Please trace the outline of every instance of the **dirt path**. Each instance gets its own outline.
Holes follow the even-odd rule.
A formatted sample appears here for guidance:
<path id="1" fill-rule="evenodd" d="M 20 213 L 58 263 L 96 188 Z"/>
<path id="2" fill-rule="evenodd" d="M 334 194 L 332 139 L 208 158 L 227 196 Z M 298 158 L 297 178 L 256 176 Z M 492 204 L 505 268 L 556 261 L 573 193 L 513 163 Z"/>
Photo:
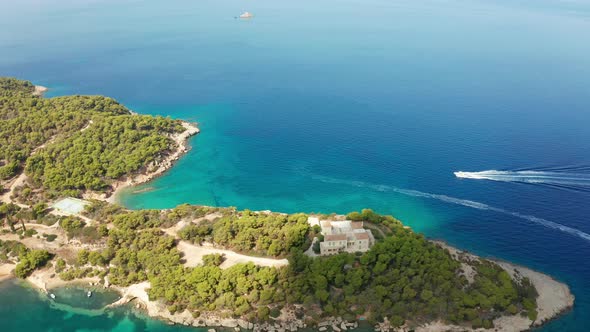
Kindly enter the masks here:
<path id="1" fill-rule="evenodd" d="M 202 263 L 202 259 L 204 255 L 213 254 L 225 254 L 225 260 L 220 267 L 225 269 L 237 264 L 251 262 L 258 266 L 279 267 L 288 265 L 288 259 L 276 259 L 250 256 L 239 254 L 233 251 L 204 246 L 194 245 L 184 241 L 180 241 L 177 247 L 180 251 L 184 253 L 184 258 L 186 261 L 186 266 L 193 267 Z"/>
<path id="2" fill-rule="evenodd" d="M 8 240 L 17 241 L 22 243 L 29 248 L 34 249 L 44 249 L 52 251 L 58 251 L 69 247 L 67 243 L 67 238 L 64 231 L 60 228 L 55 228 L 50 226 L 35 224 L 25 223 L 26 229 L 34 229 L 38 234 L 32 237 L 25 237 L 22 240 L 18 234 L 9 233 L 0 235 L 0 239 L 5 241 Z M 43 233 L 48 234 L 57 235 L 57 239 L 52 242 L 48 242 L 41 236 Z M 36 238 L 37 235 L 42 238 Z"/>
<path id="3" fill-rule="evenodd" d="M 0 197 L 0 201 L 7 204 L 12 202 L 11 198 L 10 198 L 14 191 L 16 187 L 21 186 L 25 183 L 27 177 L 23 171 L 17 178 L 13 180 L 9 187 L 9 190 Z"/>
<path id="4" fill-rule="evenodd" d="M 180 241 L 176 247 L 185 254 L 183 258 L 186 260 L 186 266 L 193 267 L 202 263 L 202 259 L 204 255 L 215 254 L 221 254 L 225 255 L 225 261 L 219 266 L 225 269 L 237 264 L 251 262 L 259 266 L 279 267 L 288 265 L 288 259 L 277 259 L 244 255 L 230 250 L 216 248 L 210 245 L 195 245 L 185 241 Z M 190 221 L 181 221 L 169 228 L 162 230 L 167 234 L 179 240 L 177 232 L 185 226 L 191 223 Z M 216 212 L 207 215 L 192 222 L 197 223 L 203 220 L 213 220 L 222 216 L 220 213 Z"/>

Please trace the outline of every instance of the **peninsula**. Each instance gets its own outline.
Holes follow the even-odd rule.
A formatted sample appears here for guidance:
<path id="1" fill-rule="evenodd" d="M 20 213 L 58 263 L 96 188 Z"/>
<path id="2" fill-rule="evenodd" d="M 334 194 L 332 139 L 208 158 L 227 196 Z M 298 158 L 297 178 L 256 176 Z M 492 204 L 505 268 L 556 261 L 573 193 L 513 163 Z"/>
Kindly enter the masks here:
<path id="1" fill-rule="evenodd" d="M 380 215 L 369 209 L 344 215 L 316 215 L 242 211 L 231 208 L 183 205 L 167 210 L 128 210 L 113 203 L 114 194 L 122 187 L 148 181 L 166 171 L 188 148 L 186 139 L 199 132 L 195 125 L 174 119 L 134 114 L 113 99 L 99 96 L 76 96 L 45 98 L 32 83 L 9 78 L 0 78 L 0 223 L 0 280 L 12 276 L 25 279 L 44 291 L 70 283 L 90 283 L 119 290 L 123 297 L 111 306 L 134 302 L 150 315 L 185 325 L 214 327 L 219 326 L 258 331 L 294 331 L 300 328 L 316 328 L 321 331 L 338 331 L 356 329 L 359 321 L 369 321 L 378 331 L 463 331 L 467 330 L 522 331 L 540 325 L 572 307 L 574 299 L 567 286 L 539 272 L 504 262 L 496 262 L 461 251 L 416 233 L 392 216 Z"/>

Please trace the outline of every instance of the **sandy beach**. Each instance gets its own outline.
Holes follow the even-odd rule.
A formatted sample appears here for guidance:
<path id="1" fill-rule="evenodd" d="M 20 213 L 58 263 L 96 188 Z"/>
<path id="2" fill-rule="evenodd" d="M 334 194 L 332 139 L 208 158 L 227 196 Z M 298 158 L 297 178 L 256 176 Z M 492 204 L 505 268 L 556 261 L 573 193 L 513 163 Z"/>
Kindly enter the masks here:
<path id="1" fill-rule="evenodd" d="M 12 272 L 16 266 L 16 264 L 4 263 L 6 264 L 0 264 L 0 282 L 4 281 L 5 280 L 10 279 L 14 277 L 14 275 Z"/>

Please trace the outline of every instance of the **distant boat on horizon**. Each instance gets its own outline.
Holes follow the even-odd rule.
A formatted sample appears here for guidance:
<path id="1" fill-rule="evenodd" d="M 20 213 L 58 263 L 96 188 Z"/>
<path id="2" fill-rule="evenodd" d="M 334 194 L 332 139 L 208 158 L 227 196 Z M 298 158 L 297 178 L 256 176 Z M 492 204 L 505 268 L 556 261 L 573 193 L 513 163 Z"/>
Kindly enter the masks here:
<path id="1" fill-rule="evenodd" d="M 240 15 L 239 16 L 238 18 L 243 19 L 248 19 L 253 17 L 253 16 L 250 12 L 246 11 L 244 12 Z"/>

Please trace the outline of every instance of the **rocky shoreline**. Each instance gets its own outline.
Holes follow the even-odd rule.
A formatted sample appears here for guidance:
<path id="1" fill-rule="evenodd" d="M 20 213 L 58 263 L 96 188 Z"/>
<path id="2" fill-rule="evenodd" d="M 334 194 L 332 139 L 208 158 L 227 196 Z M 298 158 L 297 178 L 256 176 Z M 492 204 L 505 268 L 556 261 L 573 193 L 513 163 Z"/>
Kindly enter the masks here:
<path id="1" fill-rule="evenodd" d="M 297 307 L 291 306 L 283 308 L 279 317 L 271 318 L 271 322 L 259 323 L 249 322 L 243 319 L 228 318 L 219 313 L 206 312 L 195 318 L 188 310 L 171 314 L 163 303 L 156 301 L 150 301 L 147 291 L 151 285 L 148 281 L 125 287 L 110 286 L 107 278 L 102 286 L 118 291 L 121 295 L 121 299 L 107 306 L 107 308 L 134 303 L 136 308 L 141 309 L 151 317 L 161 319 L 170 323 L 196 327 L 216 327 L 240 330 L 249 330 L 257 332 L 292 332 L 302 329 L 312 328 L 319 331 L 338 332 L 357 329 L 360 321 L 347 321 L 340 317 L 327 317 L 317 324 L 306 322 L 306 317 L 298 318 L 295 314 Z M 573 307 L 575 297 L 571 293 L 568 286 L 547 275 L 524 267 L 501 261 L 494 261 L 501 267 L 507 271 L 513 279 L 518 280 L 523 277 L 529 278 L 539 293 L 537 299 L 538 315 L 535 321 L 519 315 L 500 317 L 494 320 L 494 329 L 474 329 L 468 326 L 451 325 L 441 321 L 437 321 L 417 326 L 405 326 L 394 328 L 389 322 L 387 318 L 382 322 L 374 326 L 374 330 L 381 332 L 389 331 L 404 332 L 412 330 L 418 332 L 459 331 L 527 331 L 559 316 Z M 32 285 L 46 293 L 54 288 L 77 284 L 101 285 L 98 278 L 89 278 L 64 281 L 57 277 L 54 267 L 50 266 L 36 271 L 26 280 Z M 453 257 L 472 260 L 480 260 L 478 256 L 455 248 L 440 241 L 432 241 L 438 245 L 448 250 Z M 2 269 L 2 280 L 9 278 L 11 269 L 15 265 L 3 264 Z"/>
<path id="2" fill-rule="evenodd" d="M 387 318 L 382 322 L 373 327 L 375 331 L 383 332 L 387 331 L 404 332 L 412 330 L 418 332 L 461 331 L 504 331 L 508 332 L 529 330 L 533 327 L 538 326 L 560 315 L 573 307 L 574 297 L 571 293 L 568 286 L 546 275 L 518 265 L 495 261 L 514 278 L 528 277 L 539 293 L 537 300 L 538 306 L 538 318 L 534 321 L 519 315 L 500 317 L 494 320 L 494 329 L 474 329 L 468 326 L 451 325 L 440 321 L 433 322 L 415 327 L 404 326 L 396 328 L 392 327 Z M 292 309 L 283 309 L 280 316 L 271 323 L 256 324 L 240 319 L 232 319 L 211 315 L 195 318 L 187 311 L 180 313 L 170 314 L 164 305 L 149 300 L 145 289 L 149 288 L 149 283 L 145 282 L 138 286 L 134 285 L 125 289 L 121 289 L 124 295 L 120 302 L 113 305 L 120 305 L 134 300 L 140 302 L 139 306 L 145 309 L 149 316 L 163 319 L 175 324 L 199 327 L 219 327 L 251 330 L 256 331 L 279 332 L 296 331 L 303 328 L 313 328 L 319 331 L 328 331 L 338 332 L 357 329 L 359 321 L 347 321 L 339 317 L 326 318 L 317 324 L 308 326 L 303 319 L 297 319 Z M 439 241 L 432 241 L 449 250 L 452 256 L 466 255 L 473 259 L 481 259 L 479 257 L 464 251 L 457 249 Z"/>
<path id="3" fill-rule="evenodd" d="M 253 323 L 242 319 L 226 318 L 214 313 L 203 313 L 200 317 L 195 317 L 187 311 L 171 314 L 163 303 L 156 301 L 150 301 L 146 290 L 150 287 L 149 281 L 125 287 L 110 286 L 122 294 L 122 298 L 107 307 L 113 307 L 135 302 L 135 308 L 141 308 L 151 317 L 162 319 L 172 324 L 178 324 L 186 326 L 232 328 L 236 330 L 250 330 L 258 332 L 292 332 L 306 328 L 312 328 L 319 331 L 338 332 L 357 329 L 360 321 L 347 321 L 340 317 L 329 317 L 316 324 L 307 324 L 304 318 L 296 318 L 294 307 L 288 307 L 283 309 L 280 316 L 267 323 Z M 392 331 L 400 332 L 413 330 L 417 332 L 456 331 L 525 331 L 557 317 L 571 308 L 574 302 L 574 298 L 567 285 L 557 281 L 549 276 L 524 267 L 504 262 L 496 262 L 514 278 L 528 277 L 540 294 L 537 299 L 538 311 L 538 318 L 534 321 L 520 315 L 508 316 L 503 316 L 494 320 L 494 329 L 474 329 L 468 326 L 453 325 L 438 321 L 425 324 L 415 327 L 405 326 L 394 328 L 389 322 L 387 318 L 382 322 L 374 326 L 374 330 L 379 332 Z M 36 286 L 45 290 L 70 283 L 47 279 L 51 277 L 50 271 L 37 271 L 28 280 Z M 432 241 L 449 250 L 452 256 L 466 255 L 471 259 L 479 260 L 478 256 L 459 250 L 439 241 Z M 83 280 L 84 283 L 96 281 L 97 280 Z"/>
<path id="4" fill-rule="evenodd" d="M 550 276 L 525 267 L 494 259 L 489 259 L 508 272 L 512 279 L 519 280 L 525 277 L 529 279 L 536 289 L 538 293 L 537 302 L 537 318 L 533 321 L 527 317 L 518 315 L 510 316 L 503 316 L 493 320 L 495 328 L 491 329 L 476 329 L 459 326 L 448 325 L 442 322 L 436 322 L 419 327 L 414 330 L 418 332 L 453 331 L 527 331 L 534 327 L 538 327 L 549 321 L 558 317 L 573 308 L 575 298 L 567 285 L 554 279 Z M 466 251 L 461 250 L 451 246 L 442 241 L 434 240 L 432 242 L 448 250 L 451 255 L 457 260 L 461 255 L 464 259 L 471 260 L 478 260 L 482 258 Z"/>
<path id="5" fill-rule="evenodd" d="M 38 85 L 35 85 L 34 88 L 33 95 L 36 96 L 43 97 L 44 95 L 49 89 L 46 87 Z"/>

